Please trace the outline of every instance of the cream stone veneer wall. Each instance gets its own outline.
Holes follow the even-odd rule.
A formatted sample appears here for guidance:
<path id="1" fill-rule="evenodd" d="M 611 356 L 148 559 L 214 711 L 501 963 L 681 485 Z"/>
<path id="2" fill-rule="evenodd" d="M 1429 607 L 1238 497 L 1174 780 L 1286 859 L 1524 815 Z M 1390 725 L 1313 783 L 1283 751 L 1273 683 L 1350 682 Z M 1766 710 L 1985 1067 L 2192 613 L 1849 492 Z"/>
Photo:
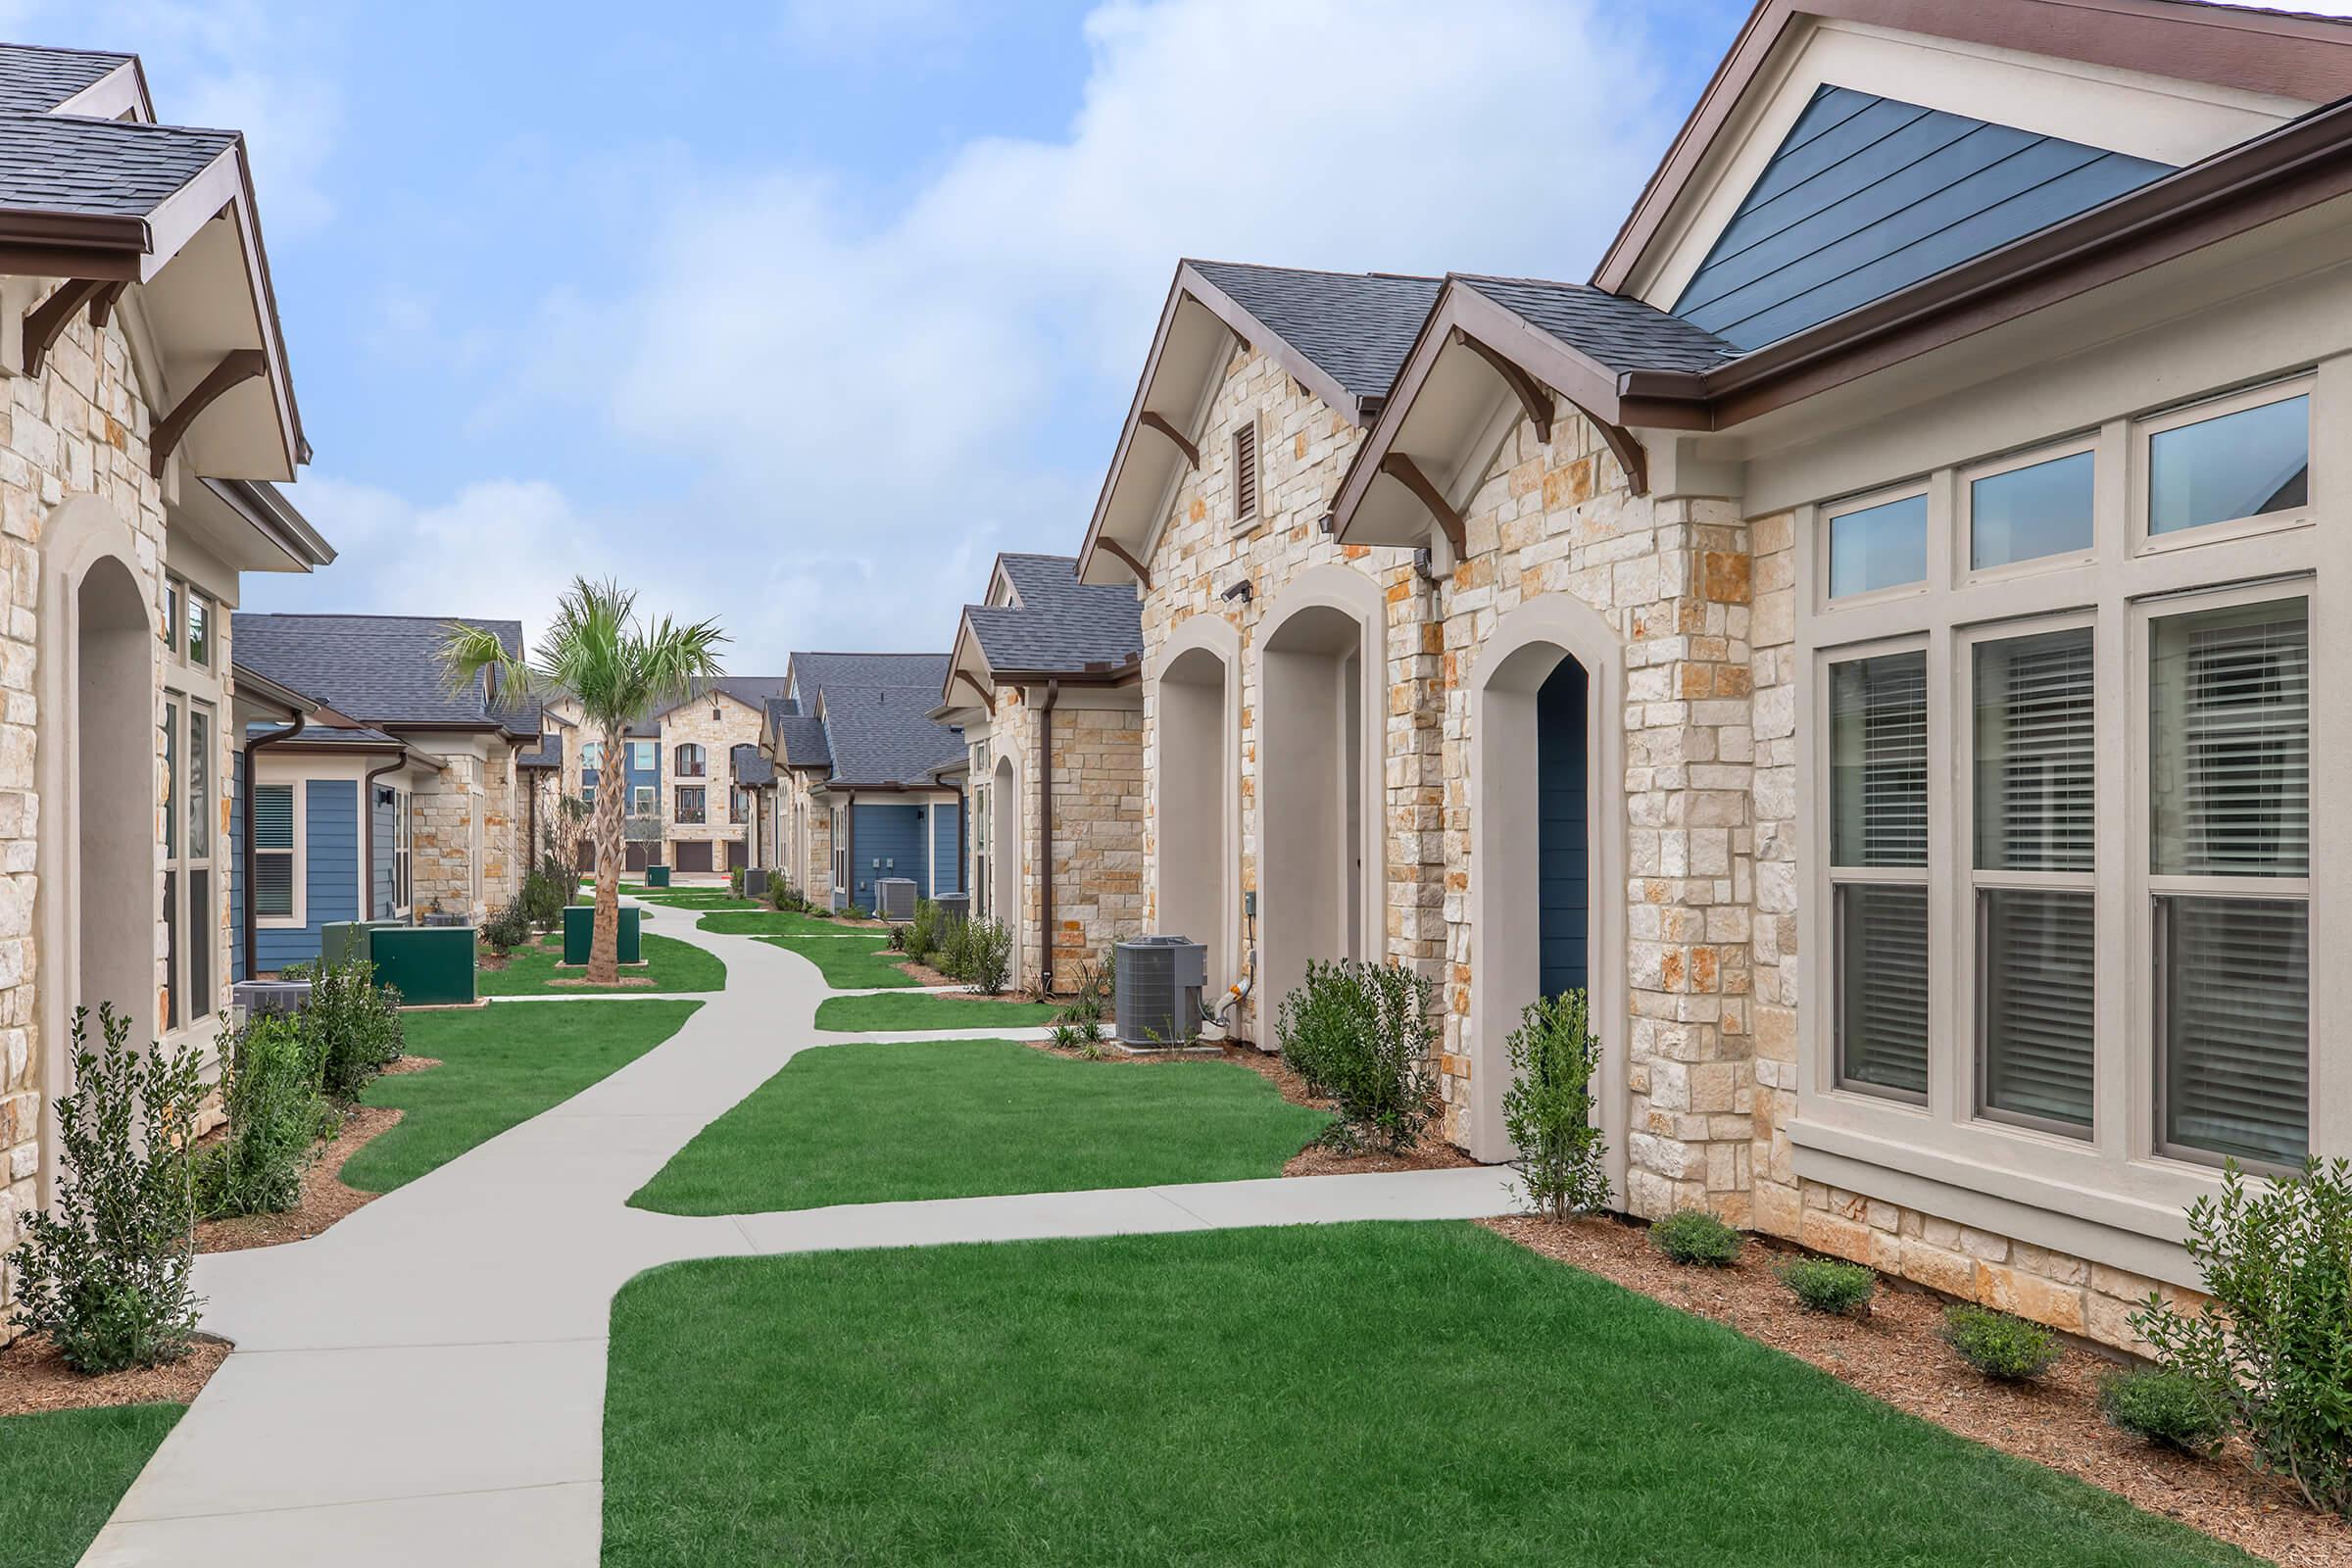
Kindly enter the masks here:
<path id="1" fill-rule="evenodd" d="M 65 625 L 52 570 L 73 570 L 98 553 L 121 552 L 154 626 L 163 625 L 166 562 L 217 598 L 213 672 L 190 672 L 190 683 L 219 702 L 212 770 L 221 808 L 214 838 L 214 885 L 225 889 L 229 858 L 226 780 L 231 777 L 231 720 L 222 678 L 230 663 L 229 611 L 236 599 L 236 576 L 168 540 L 165 488 L 150 475 L 147 438 L 153 413 L 135 369 L 123 323 L 135 318 L 136 301 L 127 301 L 104 331 L 93 331 L 84 313 L 77 312 L 36 377 L 7 376 L 0 402 L 0 590 L 6 594 L 6 619 L 0 622 L 0 1343 L 13 1335 L 6 1322 L 14 1284 L 6 1255 L 20 1237 L 23 1220 L 43 1201 L 46 1115 L 64 1052 L 63 993 L 51 999 L 65 945 L 41 933 L 65 895 L 42 886 L 43 838 L 71 813 L 42 797 L 42 779 L 53 771 L 44 750 L 67 732 L 66 714 L 42 710 L 42 687 L 63 674 L 53 641 Z M 166 952 L 159 874 L 151 891 L 146 995 L 110 998 L 130 1011 L 135 1039 L 152 1035 L 208 1046 L 226 999 L 231 971 L 225 896 L 212 969 L 220 985 L 209 1019 L 164 1037 Z M 118 824 L 120 832 L 148 834 L 160 866 L 166 785 L 163 715 L 168 651 L 156 639 L 150 685 L 154 815 Z M 21 310 L 46 293 L 48 283 L 11 279 L 6 308 Z"/>
<path id="2" fill-rule="evenodd" d="M 660 728 L 664 798 L 662 804 L 664 836 L 671 846 L 670 864 L 676 865 L 675 845 L 690 842 L 710 843 L 712 870 L 723 872 L 727 865 L 727 845 L 745 840 L 750 822 L 733 822 L 729 814 L 729 793 L 732 787 L 731 747 L 740 744 L 757 744 L 763 720 L 760 711 L 722 692 L 682 704 L 662 716 Z M 676 815 L 676 789 L 698 784 L 706 790 L 705 821 L 700 824 L 680 822 Z M 676 747 L 690 743 L 704 746 L 706 754 L 705 776 L 699 780 L 682 777 L 675 766 Z M 713 706 L 721 716 L 712 719 Z"/>
<path id="3" fill-rule="evenodd" d="M 417 745 L 444 764 L 441 771 L 424 775 L 412 796 L 412 899 L 416 913 L 462 913 L 477 920 L 512 898 L 519 886 L 521 837 L 527 830 L 512 746 L 503 735 L 487 734 L 442 749 L 429 737 L 417 737 Z"/>
<path id="4" fill-rule="evenodd" d="M 1034 987 L 1046 963 L 1045 944 L 1050 941 L 1054 992 L 1071 993 L 1089 965 L 1106 965 L 1112 944 L 1150 930 L 1144 867 L 1147 819 L 1143 712 L 1137 688 L 1061 687 L 1052 716 L 1054 930 L 1041 931 L 1043 881 L 1036 852 L 1043 754 L 1040 739 L 1043 688 L 999 687 L 995 711 L 965 721 L 975 762 L 985 745 L 993 780 L 996 759 L 1010 759 L 1016 768 L 1018 901 L 1016 908 L 989 910 L 1014 933 L 1014 983 Z M 964 887 L 977 886 L 979 834 L 966 828 Z"/>

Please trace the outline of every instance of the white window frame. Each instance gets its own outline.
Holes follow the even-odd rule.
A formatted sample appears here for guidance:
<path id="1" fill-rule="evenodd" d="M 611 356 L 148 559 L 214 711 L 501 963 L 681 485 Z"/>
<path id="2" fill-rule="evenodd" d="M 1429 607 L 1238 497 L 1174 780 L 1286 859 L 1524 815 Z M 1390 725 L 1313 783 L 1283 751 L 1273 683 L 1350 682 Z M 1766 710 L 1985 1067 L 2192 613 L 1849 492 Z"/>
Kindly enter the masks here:
<path id="1" fill-rule="evenodd" d="M 659 773 L 659 742 L 651 740 L 634 740 L 626 743 L 629 748 L 627 767 L 634 771 Z"/>
<path id="2" fill-rule="evenodd" d="M 2311 526 L 2318 514 L 2321 496 L 2320 398 L 2316 394 L 2317 376 L 2306 372 L 2181 404 L 2139 419 L 2132 426 L 2130 498 L 2131 549 L 2135 558 Z M 2209 523 L 2159 534 L 2149 532 L 2153 437 L 2160 434 L 2298 397 L 2308 396 L 2306 449 L 2311 462 L 2304 507 Z"/>
<path id="3" fill-rule="evenodd" d="M 260 859 L 265 856 L 283 855 L 290 856 L 290 914 L 281 916 L 260 916 L 253 888 L 244 889 L 243 897 L 248 906 L 256 910 L 255 918 L 258 929 L 301 929 L 307 926 L 307 780 L 298 778 L 290 780 L 258 780 L 252 787 L 256 796 L 265 789 L 285 788 L 291 793 L 291 848 L 287 850 L 255 849 L 256 881 Z M 250 812 L 253 804 L 249 801 L 245 808 Z"/>
<path id="4" fill-rule="evenodd" d="M 2098 431 L 2091 431 L 2067 439 L 2015 451 L 2002 457 L 1958 469 L 1953 533 L 1955 577 L 1963 585 L 1979 585 L 2088 565 L 2098 559 L 2098 517 L 2100 487 L 2108 482 L 2108 465 L 2100 459 Z M 1983 568 L 1974 567 L 1974 485 L 1978 482 L 2086 453 L 2093 458 L 2092 542 L 2081 552 L 2061 552 Z"/>
<path id="5" fill-rule="evenodd" d="M 1936 577 L 1936 498 L 1932 484 L 1923 477 L 1842 497 L 1818 509 L 1815 526 L 1818 538 L 1814 598 L 1817 606 L 1845 609 L 1923 598 Z M 1832 532 L 1836 519 L 1917 497 L 1928 498 L 1924 564 L 1926 572 L 1921 580 L 1834 598 L 1832 592 Z"/>
<path id="6" fill-rule="evenodd" d="M 394 788 L 392 805 L 394 824 L 392 849 L 392 914 L 405 917 L 413 912 L 413 828 L 410 791 Z"/>

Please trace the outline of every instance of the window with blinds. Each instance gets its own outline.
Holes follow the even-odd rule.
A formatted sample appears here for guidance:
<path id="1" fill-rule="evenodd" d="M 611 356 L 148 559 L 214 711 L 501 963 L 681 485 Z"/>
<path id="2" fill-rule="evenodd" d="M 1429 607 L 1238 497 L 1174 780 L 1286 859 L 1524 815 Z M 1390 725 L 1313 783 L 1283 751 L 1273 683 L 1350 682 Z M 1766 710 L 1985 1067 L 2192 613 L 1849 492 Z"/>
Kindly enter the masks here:
<path id="1" fill-rule="evenodd" d="M 1973 658 L 1977 1081 L 1979 1112 L 2082 1137 L 2091 1131 L 2095 1018 L 2094 831 L 2095 701 L 2092 630 L 2078 627 L 1977 643 Z"/>
<path id="2" fill-rule="evenodd" d="M 293 787 L 289 784 L 257 785 L 253 791 L 254 907 L 257 918 L 292 918 L 294 911 L 295 832 Z"/>
<path id="3" fill-rule="evenodd" d="M 1232 466 L 1231 480 L 1236 523 L 1253 519 L 1258 514 L 1259 492 L 1258 441 L 1255 421 L 1250 419 L 1235 427 L 1232 436 Z"/>
<path id="4" fill-rule="evenodd" d="M 2193 612 L 2155 619 L 2150 628 L 2150 882 L 2156 924 L 2157 1043 L 2162 1093 L 2159 1137 L 2167 1152 L 2208 1159 L 2230 1157 L 2277 1169 L 2298 1165 L 2309 1148 L 2310 688 L 2308 601 L 2298 598 Z"/>
<path id="5" fill-rule="evenodd" d="M 1841 1086 L 1924 1102 L 1928 1077 L 1928 758 L 1926 654 L 1915 651 L 1838 662 L 1830 666 L 1831 826 L 1838 1074 Z"/>

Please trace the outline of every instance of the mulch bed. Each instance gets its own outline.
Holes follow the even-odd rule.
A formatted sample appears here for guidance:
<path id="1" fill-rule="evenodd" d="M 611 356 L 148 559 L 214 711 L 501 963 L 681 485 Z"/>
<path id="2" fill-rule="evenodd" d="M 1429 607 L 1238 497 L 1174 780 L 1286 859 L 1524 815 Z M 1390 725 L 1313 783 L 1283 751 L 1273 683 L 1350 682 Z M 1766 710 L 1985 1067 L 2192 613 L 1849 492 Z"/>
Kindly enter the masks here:
<path id="1" fill-rule="evenodd" d="M 404 1114 L 399 1108 L 357 1105 L 346 1108 L 340 1135 L 318 1149 L 304 1173 L 298 1206 L 280 1213 L 227 1217 L 198 1223 L 195 1248 L 199 1253 L 232 1251 L 279 1245 L 313 1238 L 381 1195 L 351 1189 L 338 1179 L 343 1164 L 362 1148 L 397 1124 Z M 405 1055 L 383 1069 L 386 1076 L 409 1073 L 440 1065 L 438 1059 Z"/>
<path id="2" fill-rule="evenodd" d="M 230 1352 L 225 1341 L 199 1336 L 186 1357 L 174 1364 L 89 1377 L 67 1366 L 45 1337 L 25 1336 L 0 1351 L 0 1417 L 150 1402 L 185 1402 L 192 1400 Z"/>
<path id="3" fill-rule="evenodd" d="M 621 975 L 608 987 L 598 987 L 598 989 L 628 989 L 635 988 L 652 989 L 657 984 L 651 977 Z M 595 984 L 583 977 L 555 976 L 547 980 L 547 985 L 552 988 L 574 989 L 588 987 Z"/>
<path id="4" fill-rule="evenodd" d="M 1995 1384 L 1971 1370 L 1938 1337 L 1944 1299 L 1926 1290 L 1884 1277 L 1868 1319 L 1834 1318 L 1802 1309 L 1773 1274 L 1774 1265 L 1793 1252 L 1753 1238 L 1741 1262 L 1728 1269 L 1675 1265 L 1649 1247 L 1643 1227 L 1610 1220 L 1550 1221 L 1519 1216 L 1480 1222 L 1511 1241 L 1674 1306 L 1721 1322 L 1875 1396 L 1958 1434 L 2115 1493 L 2134 1504 L 2291 1568 L 2352 1563 L 2352 1524 L 2309 1510 L 2287 1482 L 2254 1473 L 2236 1442 L 2215 1459 L 2199 1460 L 2154 1447 L 2108 1425 L 2096 1406 L 2097 1384 L 2118 1362 L 2087 1348 L 2072 1348 L 2039 1385 Z"/>

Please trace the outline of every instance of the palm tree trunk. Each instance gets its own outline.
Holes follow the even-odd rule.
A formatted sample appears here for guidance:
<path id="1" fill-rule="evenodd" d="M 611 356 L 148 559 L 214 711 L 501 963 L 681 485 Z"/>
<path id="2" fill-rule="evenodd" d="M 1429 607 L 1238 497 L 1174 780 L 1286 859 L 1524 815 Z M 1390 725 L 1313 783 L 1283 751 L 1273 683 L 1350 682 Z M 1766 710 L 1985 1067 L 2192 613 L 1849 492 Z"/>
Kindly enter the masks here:
<path id="1" fill-rule="evenodd" d="M 607 727 L 603 733 L 602 764 L 595 809 L 594 836 L 596 851 L 595 899 L 592 939 L 586 977 L 590 985 L 610 986 L 617 984 L 617 887 L 623 860 L 623 809 L 628 787 L 622 739 L 616 728 Z"/>

